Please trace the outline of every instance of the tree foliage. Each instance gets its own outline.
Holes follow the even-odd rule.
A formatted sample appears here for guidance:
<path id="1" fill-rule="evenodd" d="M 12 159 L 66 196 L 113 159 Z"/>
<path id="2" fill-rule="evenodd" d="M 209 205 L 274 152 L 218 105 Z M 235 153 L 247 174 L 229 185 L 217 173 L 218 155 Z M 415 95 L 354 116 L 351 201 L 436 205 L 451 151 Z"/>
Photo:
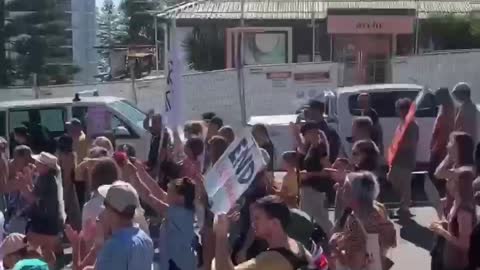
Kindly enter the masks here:
<path id="1" fill-rule="evenodd" d="M 192 69 L 200 71 L 205 71 L 223 69 L 225 65 L 225 57 L 224 53 L 225 49 L 224 44 L 224 31 L 218 31 L 215 26 L 201 28 L 195 27 L 193 31 L 189 34 L 182 45 L 187 53 L 187 59 L 189 67 Z"/>
<path id="2" fill-rule="evenodd" d="M 128 21 L 128 42 L 131 44 L 154 44 L 155 33 L 154 29 L 153 20 L 153 16 L 147 12 L 160 9 L 161 7 L 160 1 L 152 0 L 123 0 L 120 6 L 121 10 L 124 12 Z"/>
<path id="3" fill-rule="evenodd" d="M 20 79 L 26 81 L 30 80 L 33 73 L 37 74 L 39 84 L 58 83 L 56 84 L 66 83 L 73 79 L 73 74 L 79 71 L 76 67 L 72 66 L 71 48 L 60 46 L 67 45 L 66 41 L 70 39 L 67 31 L 69 18 L 65 16 L 65 11 L 59 9 L 55 0 L 11 0 L 6 3 L 6 9 L 9 15 L 4 30 L 5 39 L 11 44 L 13 53 L 12 64 L 16 79 Z"/>
<path id="4" fill-rule="evenodd" d="M 116 45 L 123 45 L 127 43 L 128 39 L 128 32 L 127 19 L 123 13 L 123 11 L 118 9 L 114 4 L 112 0 L 105 0 L 99 12 L 97 12 L 97 23 L 98 27 L 97 34 L 97 38 L 100 48 L 98 51 L 100 55 L 100 59 L 99 66 L 101 70 L 106 70 L 110 67 L 109 60 L 109 48 L 110 48 Z"/>

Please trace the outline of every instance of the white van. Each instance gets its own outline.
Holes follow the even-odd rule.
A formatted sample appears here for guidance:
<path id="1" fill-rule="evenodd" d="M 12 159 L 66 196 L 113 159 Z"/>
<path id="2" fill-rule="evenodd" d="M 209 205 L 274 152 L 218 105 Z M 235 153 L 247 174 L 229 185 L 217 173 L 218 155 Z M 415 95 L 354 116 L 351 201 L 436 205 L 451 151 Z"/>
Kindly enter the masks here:
<path id="1" fill-rule="evenodd" d="M 330 126 L 336 129 L 342 141 L 342 147 L 350 157 L 352 144 L 348 142 L 347 138 L 351 136 L 352 119 L 360 114 L 357 102 L 357 98 L 360 93 L 369 93 L 371 100 L 371 105 L 378 113 L 383 132 L 383 140 L 384 148 L 388 149 L 394 135 L 399 119 L 395 110 L 395 102 L 401 98 L 409 98 L 414 101 L 419 92 L 424 88 L 422 86 L 413 84 L 378 84 L 374 85 L 360 85 L 356 86 L 339 88 L 333 91 L 327 91 L 318 99 L 324 101 L 326 105 L 326 119 Z M 431 134 L 432 132 L 437 110 L 433 94 L 428 93 L 417 110 L 416 120 L 420 128 L 420 140 L 418 145 L 417 160 L 419 164 L 425 164 L 429 159 Z M 252 116 L 248 124 L 264 123 L 268 126 L 274 144 L 275 144 L 278 158 L 281 152 L 292 149 L 292 139 L 288 127 L 289 121 L 296 119 L 296 115 L 274 115 L 270 116 Z M 281 161 L 277 158 L 277 169 Z"/>
<path id="2" fill-rule="evenodd" d="M 65 122 L 72 118 L 77 118 L 81 120 L 84 125 L 87 136 L 91 135 L 88 129 L 88 122 L 102 121 L 102 119 L 97 119 L 93 120 L 88 118 L 89 112 L 98 111 L 108 112 L 108 116 L 105 130 L 102 133 L 94 135 L 103 135 L 114 136 L 116 145 L 127 143 L 135 147 L 138 158 L 145 160 L 148 152 L 151 135 L 143 128 L 143 122 L 146 116 L 143 112 L 126 100 L 121 98 L 105 96 L 97 97 L 59 98 L 0 102 L 0 135 L 10 141 L 10 137 L 14 129 L 31 121 L 31 117 L 35 117 L 40 120 L 40 124 L 48 129 L 52 138 L 56 138 L 65 133 Z"/>

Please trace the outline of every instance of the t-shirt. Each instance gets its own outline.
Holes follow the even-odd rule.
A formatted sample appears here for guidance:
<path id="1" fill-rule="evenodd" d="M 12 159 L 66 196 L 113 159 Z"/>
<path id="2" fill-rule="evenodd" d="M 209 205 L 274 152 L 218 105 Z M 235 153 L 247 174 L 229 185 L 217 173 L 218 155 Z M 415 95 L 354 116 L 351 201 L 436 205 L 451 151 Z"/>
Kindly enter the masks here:
<path id="1" fill-rule="evenodd" d="M 14 270 L 49 270 L 49 267 L 47 263 L 41 260 L 37 259 L 23 259 L 16 263 L 13 269 Z"/>
<path id="2" fill-rule="evenodd" d="M 475 104 L 471 102 L 466 102 L 459 107 L 458 113 L 455 119 L 455 125 L 454 127 L 455 131 L 462 131 L 467 133 L 471 135 L 476 144 L 478 140 L 477 135 L 477 117 L 478 111 Z"/>
<path id="3" fill-rule="evenodd" d="M 366 116 L 370 118 L 373 124 L 373 125 L 377 125 L 379 123 L 379 119 L 378 114 L 373 108 L 371 108 L 366 111 L 362 111 L 361 114 L 362 116 Z"/>
<path id="4" fill-rule="evenodd" d="M 89 143 L 86 136 L 84 132 L 82 130 L 81 134 L 78 139 L 74 139 L 73 142 L 73 149 L 76 153 L 76 160 L 77 164 L 81 163 L 84 159 L 86 157 L 87 157 L 89 147 Z"/>
<path id="5" fill-rule="evenodd" d="M 98 254 L 95 269 L 98 270 L 134 270 L 151 270 L 153 261 L 154 250 L 153 243 L 150 237 L 141 230 L 133 227 L 129 227 L 120 230 L 113 233 Z"/>
<path id="6" fill-rule="evenodd" d="M 196 258 L 192 244 L 195 236 L 194 229 L 194 211 L 182 207 L 170 205 L 167 210 L 164 222 L 161 227 L 160 232 L 160 269 L 171 269 L 192 270 L 196 270 Z"/>
<path id="7" fill-rule="evenodd" d="M 295 172 L 289 173 L 287 172 L 283 178 L 281 190 L 280 194 L 289 207 L 296 207 L 298 203 L 297 198 L 299 191 L 297 175 Z"/>
<path id="8" fill-rule="evenodd" d="M 320 172 L 324 169 L 321 162 L 323 159 L 327 157 L 327 148 L 323 143 L 318 145 L 309 147 L 309 148 L 306 154 L 300 154 L 299 161 L 300 169 L 309 172 Z M 327 192 L 330 190 L 330 186 L 332 186 L 332 180 L 328 178 L 314 176 L 303 180 L 302 185 L 310 186 L 315 189 L 321 192 Z"/>

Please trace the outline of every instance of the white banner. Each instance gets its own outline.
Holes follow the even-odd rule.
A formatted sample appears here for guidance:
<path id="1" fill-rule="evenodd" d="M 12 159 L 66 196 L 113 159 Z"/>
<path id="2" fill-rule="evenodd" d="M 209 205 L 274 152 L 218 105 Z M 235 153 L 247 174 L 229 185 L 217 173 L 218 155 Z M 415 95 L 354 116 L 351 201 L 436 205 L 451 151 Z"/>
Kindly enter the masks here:
<path id="1" fill-rule="evenodd" d="M 172 129 L 176 129 L 183 124 L 183 106 L 184 100 L 183 96 L 182 79 L 182 65 L 176 44 L 171 44 L 173 45 L 169 53 L 167 80 L 167 90 L 165 93 L 165 113 L 167 120 L 167 126 Z"/>
<path id="2" fill-rule="evenodd" d="M 260 150 L 249 130 L 245 129 L 227 149 L 222 156 L 208 172 L 205 178 L 204 185 L 211 204 L 211 211 L 216 214 L 228 212 L 237 200 L 247 189 L 252 182 L 259 171 L 267 165 L 264 160 Z"/>

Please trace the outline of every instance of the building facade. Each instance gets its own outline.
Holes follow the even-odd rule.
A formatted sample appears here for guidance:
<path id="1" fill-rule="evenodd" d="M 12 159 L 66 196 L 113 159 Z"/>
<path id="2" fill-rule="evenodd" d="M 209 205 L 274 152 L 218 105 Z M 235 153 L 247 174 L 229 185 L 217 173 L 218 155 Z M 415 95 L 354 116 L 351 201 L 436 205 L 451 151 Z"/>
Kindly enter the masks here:
<path id="1" fill-rule="evenodd" d="M 309 62 L 332 61 L 344 63 L 343 77 L 346 84 L 380 83 L 389 81 L 388 61 L 391 57 L 415 54 L 423 49 L 419 41 L 419 27 L 422 21 L 433 16 L 453 15 L 458 16 L 468 16 L 478 8 L 470 1 L 417 0 L 399 1 L 390 0 L 382 1 L 363 1 L 333 0 L 328 1 L 300 0 L 242 0 L 208 1 L 197 0 L 162 11 L 158 16 L 167 20 L 175 17 L 177 28 L 175 37 L 185 61 L 188 52 L 182 45 L 192 32 L 204 29 L 212 29 L 225 34 L 225 68 L 234 67 L 238 59 L 239 50 L 243 52 L 243 64 L 270 64 L 296 62 Z M 243 36 L 243 42 L 238 38 L 240 31 Z"/>

